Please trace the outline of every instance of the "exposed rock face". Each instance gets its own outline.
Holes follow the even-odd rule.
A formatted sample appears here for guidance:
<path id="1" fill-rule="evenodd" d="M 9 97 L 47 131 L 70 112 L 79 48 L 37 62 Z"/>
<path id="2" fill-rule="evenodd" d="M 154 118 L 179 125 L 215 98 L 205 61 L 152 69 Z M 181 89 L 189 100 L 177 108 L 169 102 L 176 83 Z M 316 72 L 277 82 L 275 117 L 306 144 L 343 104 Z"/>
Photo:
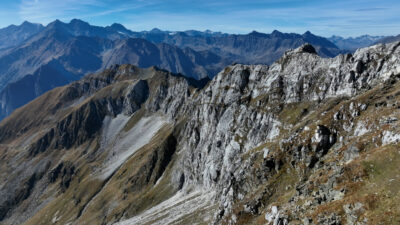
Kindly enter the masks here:
<path id="1" fill-rule="evenodd" d="M 211 165 L 221 171 L 222 177 L 226 176 L 226 182 L 219 183 L 226 184 L 234 171 L 239 172 L 238 167 L 241 163 L 237 158 L 243 153 L 255 148 L 261 143 L 278 137 L 285 124 L 277 119 L 286 104 L 295 104 L 301 102 L 320 102 L 333 97 L 351 97 L 365 89 L 389 78 L 388 70 L 393 70 L 388 68 L 379 70 L 373 66 L 372 58 L 379 58 L 379 52 L 373 52 L 379 49 L 384 52 L 389 50 L 397 45 L 386 46 L 374 46 L 367 54 L 365 49 L 358 52 L 354 56 L 342 55 L 334 59 L 323 59 L 304 50 L 310 48 L 306 45 L 292 52 L 287 52 L 279 62 L 270 67 L 264 66 L 250 66 L 238 65 L 227 68 L 213 80 L 196 100 L 201 105 L 195 110 L 194 115 L 188 123 L 185 136 L 190 137 L 186 147 L 191 153 L 190 158 L 198 157 L 199 167 L 202 172 L 190 171 L 201 180 L 205 179 L 206 185 L 214 185 L 212 181 L 208 179 L 206 175 Z M 323 125 L 319 125 L 316 131 L 316 151 L 327 151 L 336 141 L 336 134 Z M 362 74 L 358 73 L 358 79 L 347 81 L 346 77 L 350 77 L 355 73 L 352 69 L 358 64 L 356 59 L 369 57 L 370 66 Z M 204 126 L 204 121 L 209 121 L 214 126 Z M 394 54 L 391 60 L 397 61 L 399 57 Z M 266 108 L 266 112 L 260 112 L 260 108 Z M 220 151 L 213 151 L 213 149 L 224 149 Z"/>
<path id="2" fill-rule="evenodd" d="M 83 104 L 79 109 L 73 112 L 57 123 L 56 127 L 52 129 L 34 144 L 30 150 L 31 155 L 36 155 L 37 153 L 45 151 L 47 148 L 52 147 L 57 149 L 64 148 L 70 148 L 74 145 L 79 145 L 90 139 L 101 129 L 103 121 L 106 115 L 117 115 L 121 113 L 131 114 L 140 109 L 141 104 L 147 100 L 149 93 L 147 81 L 140 80 L 126 89 L 124 99 L 119 95 L 114 96 L 112 95 L 104 99 L 92 99 Z"/>
<path id="3" fill-rule="evenodd" d="M 400 162 L 398 151 L 398 114 L 396 110 L 399 106 L 400 42 L 388 45 L 379 45 L 359 50 L 353 55 L 341 55 L 332 59 L 318 57 L 313 46 L 307 45 L 286 52 L 282 58 L 270 66 L 237 64 L 227 67 L 203 88 L 198 88 L 185 78 L 155 68 L 141 69 L 127 65 L 116 67 L 47 93 L 14 113 L 0 124 L 1 160 L 12 162 L 0 165 L 0 197 L 1 220 L 6 224 L 34 224 L 71 223 L 110 224 L 173 223 L 258 224 L 367 224 L 382 221 L 389 223 L 396 221 L 396 216 L 381 218 L 381 210 L 390 207 L 394 215 L 399 215 L 397 192 L 392 188 L 399 183 L 396 171 Z M 378 200 L 389 195 L 388 201 Z M 71 211 L 62 211 L 69 206 Z M 22 189 L 12 189 L 15 185 Z"/>
<path id="4" fill-rule="evenodd" d="M 70 162 L 61 162 L 60 164 L 55 167 L 57 168 L 55 168 L 49 172 L 48 177 L 50 183 L 54 183 L 55 182 L 60 178 L 61 180 L 60 184 L 60 188 L 64 191 L 69 187 L 71 180 L 73 176 L 76 172 L 75 170 L 75 166 Z"/>
<path id="5" fill-rule="evenodd" d="M 81 20 L 73 19 L 68 24 L 57 20 L 44 27 L 40 25 L 26 22 L 19 26 L 12 26 L 0 30 L 0 119 L 4 118 L 20 107 L 51 89 L 68 84 L 81 78 L 87 74 L 101 71 L 115 64 L 132 64 L 143 68 L 155 66 L 196 79 L 206 79 L 211 78 L 226 66 L 234 62 L 271 64 L 281 57 L 286 50 L 298 47 L 305 43 L 313 44 L 316 52 L 325 57 L 333 57 L 342 52 L 332 43 L 326 39 L 307 32 L 303 35 L 297 34 L 287 34 L 276 31 L 270 34 L 254 32 L 244 35 L 233 35 L 209 32 L 188 31 L 184 32 L 171 32 L 155 29 L 149 32 L 133 32 L 118 24 L 107 27 L 94 26 Z"/>

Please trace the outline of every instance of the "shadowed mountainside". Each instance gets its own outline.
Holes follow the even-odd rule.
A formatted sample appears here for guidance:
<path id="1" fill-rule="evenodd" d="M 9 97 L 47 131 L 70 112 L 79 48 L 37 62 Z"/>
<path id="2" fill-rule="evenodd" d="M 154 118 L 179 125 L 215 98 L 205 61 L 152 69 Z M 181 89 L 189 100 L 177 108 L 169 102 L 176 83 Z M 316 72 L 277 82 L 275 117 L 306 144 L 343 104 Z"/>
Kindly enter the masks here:
<path id="1" fill-rule="evenodd" d="M 22 25 L 17 26 L 15 25 L 11 25 L 5 28 L 0 29 L 0 49 L 5 49 L 17 46 L 27 40 L 34 35 L 38 33 L 44 29 L 44 27 L 40 24 L 34 24 L 26 21 L 21 24 Z"/>

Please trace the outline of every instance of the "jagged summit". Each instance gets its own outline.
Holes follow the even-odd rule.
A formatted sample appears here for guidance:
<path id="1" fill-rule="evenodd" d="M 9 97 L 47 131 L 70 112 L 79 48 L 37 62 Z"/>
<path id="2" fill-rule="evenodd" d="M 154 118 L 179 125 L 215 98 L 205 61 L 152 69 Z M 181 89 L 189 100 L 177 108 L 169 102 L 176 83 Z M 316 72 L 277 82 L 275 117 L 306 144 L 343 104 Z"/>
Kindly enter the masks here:
<path id="1" fill-rule="evenodd" d="M 117 23 L 113 23 L 110 27 L 117 30 L 125 31 L 128 29 L 126 27 L 121 24 Z"/>
<path id="2" fill-rule="evenodd" d="M 76 26 L 89 26 L 91 25 L 87 22 L 79 19 L 73 18 L 75 19 L 72 19 L 68 22 L 64 22 L 58 19 L 55 20 L 49 23 L 47 26 L 69 26 L 67 25 Z"/>
<path id="3" fill-rule="evenodd" d="M 65 23 L 58 19 L 57 19 L 53 21 L 48 24 L 47 27 L 52 26 L 57 26 L 62 24 L 66 24 Z"/>
<path id="4" fill-rule="evenodd" d="M 249 34 L 249 35 L 257 37 L 267 37 L 268 35 L 264 33 L 259 32 L 255 30 L 250 33 Z"/>
<path id="5" fill-rule="evenodd" d="M 320 57 L 314 46 L 308 43 L 306 43 L 295 49 L 290 49 L 285 52 L 281 58 L 276 61 L 279 62 L 285 62 L 293 56 L 295 55 L 299 55 L 300 58 L 296 57 L 296 59 L 301 59 L 301 53 L 305 53 L 315 55 Z"/>
<path id="6" fill-rule="evenodd" d="M 75 26 L 87 27 L 91 26 L 88 22 L 78 19 L 72 19 L 69 23 L 70 25 Z"/>
<path id="7" fill-rule="evenodd" d="M 278 30 L 274 30 L 270 33 L 274 35 L 277 35 L 284 34 Z"/>
<path id="8" fill-rule="evenodd" d="M 164 33 L 167 31 L 164 31 L 158 28 L 154 28 L 148 32 L 153 33 Z"/>
<path id="9" fill-rule="evenodd" d="M 285 37 L 285 34 L 277 30 L 274 30 L 271 34 L 272 37 L 276 37 L 281 38 Z"/>
<path id="10" fill-rule="evenodd" d="M 307 43 L 305 44 L 304 44 L 298 48 L 294 50 L 294 52 L 299 53 L 303 53 L 318 54 L 316 50 L 311 44 Z"/>
<path id="11" fill-rule="evenodd" d="M 0 50 L 3 49 L 16 47 L 24 42 L 34 35 L 42 31 L 44 28 L 41 24 L 37 24 L 31 23 L 27 21 L 25 21 L 19 25 L 11 25 L 7 27 L 0 29 Z"/>
<path id="12" fill-rule="evenodd" d="M 43 26 L 40 24 L 36 23 L 32 23 L 28 21 L 24 21 L 23 24 L 22 22 L 20 26 Z"/>

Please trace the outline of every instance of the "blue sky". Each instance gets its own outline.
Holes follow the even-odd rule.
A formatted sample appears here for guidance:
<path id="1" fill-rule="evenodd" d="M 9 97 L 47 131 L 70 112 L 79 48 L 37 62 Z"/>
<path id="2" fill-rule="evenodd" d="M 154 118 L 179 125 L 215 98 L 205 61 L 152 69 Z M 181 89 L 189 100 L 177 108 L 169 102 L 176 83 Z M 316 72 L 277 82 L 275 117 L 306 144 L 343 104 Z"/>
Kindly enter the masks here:
<path id="1" fill-rule="evenodd" d="M 120 23 L 133 30 L 149 30 L 155 27 L 166 30 L 185 30 L 189 29 L 221 31 L 231 33 L 248 33 L 254 30 L 268 33 L 275 29 L 285 32 L 303 33 L 308 30 L 318 35 L 327 36 L 334 34 L 345 36 L 356 36 L 364 34 L 379 35 L 394 35 L 400 34 L 400 0 L 234 0 L 228 1 L 210 0 L 80 0 L 1 0 L 0 5 L 0 28 L 12 24 L 19 24 L 26 20 L 39 23 L 46 24 L 56 19 L 67 22 L 74 18 L 79 18 L 95 25 L 109 25 L 115 22 Z"/>

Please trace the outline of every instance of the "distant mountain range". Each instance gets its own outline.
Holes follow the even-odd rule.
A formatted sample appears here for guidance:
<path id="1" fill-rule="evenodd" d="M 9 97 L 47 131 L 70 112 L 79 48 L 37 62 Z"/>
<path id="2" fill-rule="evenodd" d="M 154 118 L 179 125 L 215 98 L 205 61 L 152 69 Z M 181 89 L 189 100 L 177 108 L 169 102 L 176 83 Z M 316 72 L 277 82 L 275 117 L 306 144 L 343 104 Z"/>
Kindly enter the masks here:
<path id="1" fill-rule="evenodd" d="M 45 28 L 40 24 L 35 24 L 27 22 L 25 22 L 18 26 L 14 25 L 11 25 L 5 28 L 1 29 L 0 30 L 0 49 L 4 49 L 16 46 L 20 44 L 26 40 L 39 32 Z"/>
<path id="2" fill-rule="evenodd" d="M 153 43 L 144 39 L 131 38 L 108 27 L 104 28 L 90 25 L 82 21 L 73 20 L 68 24 L 57 21 L 51 23 L 42 30 L 29 38 L 16 47 L 5 49 L 0 54 L 0 96 L 1 108 L 0 119 L 8 115 L 15 109 L 25 104 L 36 97 L 55 87 L 63 85 L 80 78 L 86 74 L 95 72 L 117 64 L 131 63 L 141 67 L 157 66 L 164 69 L 198 79 L 207 78 L 210 74 L 215 74 L 230 62 L 211 52 L 203 51 L 198 52 L 188 48 L 182 48 L 163 43 Z"/>
<path id="3" fill-rule="evenodd" d="M 81 20 L 75 19 L 67 23 L 57 20 L 45 26 L 25 22 L 18 26 L 13 25 L 0 30 L 0 38 L 7 41 L 0 42 L 0 120 L 8 115 L 14 110 L 47 91 L 55 87 L 63 85 L 78 79 L 87 74 L 97 72 L 116 64 L 123 64 L 127 63 L 142 67 L 156 66 L 197 80 L 214 77 L 218 72 L 226 66 L 233 63 L 260 64 L 271 64 L 284 54 L 287 50 L 296 48 L 306 43 L 312 44 L 321 57 L 333 57 L 341 53 L 350 52 L 341 49 L 324 37 L 317 36 L 309 32 L 303 34 L 283 33 L 275 30 L 270 35 L 254 31 L 248 34 L 235 35 L 218 32 L 189 30 L 181 32 L 165 31 L 156 28 L 150 31 L 134 32 L 117 23 L 104 27 L 91 25 Z"/>
<path id="4" fill-rule="evenodd" d="M 355 51 L 356 49 L 370 46 L 376 43 L 385 38 L 385 36 L 377 36 L 363 35 L 358 37 L 352 38 L 354 37 L 344 38 L 340 36 L 335 36 L 335 35 L 328 38 L 328 39 L 338 47 L 341 49 L 349 50 L 351 51 Z"/>
<path id="5" fill-rule="evenodd" d="M 264 64 L 270 64 L 277 60 L 286 50 L 295 48 L 305 43 L 312 43 L 316 48 L 318 53 L 323 57 L 332 57 L 344 52 L 331 42 L 325 38 L 314 35 L 308 31 L 302 35 L 293 33 L 283 33 L 276 30 L 269 34 L 260 33 L 256 31 L 243 35 L 228 34 L 207 32 L 195 32 L 191 31 L 179 32 L 173 32 L 154 30 L 147 32 L 128 32 L 122 25 L 115 26 L 117 32 L 126 34 L 132 37 L 142 38 L 155 43 L 166 43 L 177 46 L 181 48 L 189 47 L 197 51 L 209 51 L 235 62 L 243 63 Z"/>
<path id="6" fill-rule="evenodd" d="M 376 42 L 379 43 L 390 43 L 398 41 L 400 41 L 400 35 L 396 35 L 398 36 L 389 36 L 382 39 Z"/>

